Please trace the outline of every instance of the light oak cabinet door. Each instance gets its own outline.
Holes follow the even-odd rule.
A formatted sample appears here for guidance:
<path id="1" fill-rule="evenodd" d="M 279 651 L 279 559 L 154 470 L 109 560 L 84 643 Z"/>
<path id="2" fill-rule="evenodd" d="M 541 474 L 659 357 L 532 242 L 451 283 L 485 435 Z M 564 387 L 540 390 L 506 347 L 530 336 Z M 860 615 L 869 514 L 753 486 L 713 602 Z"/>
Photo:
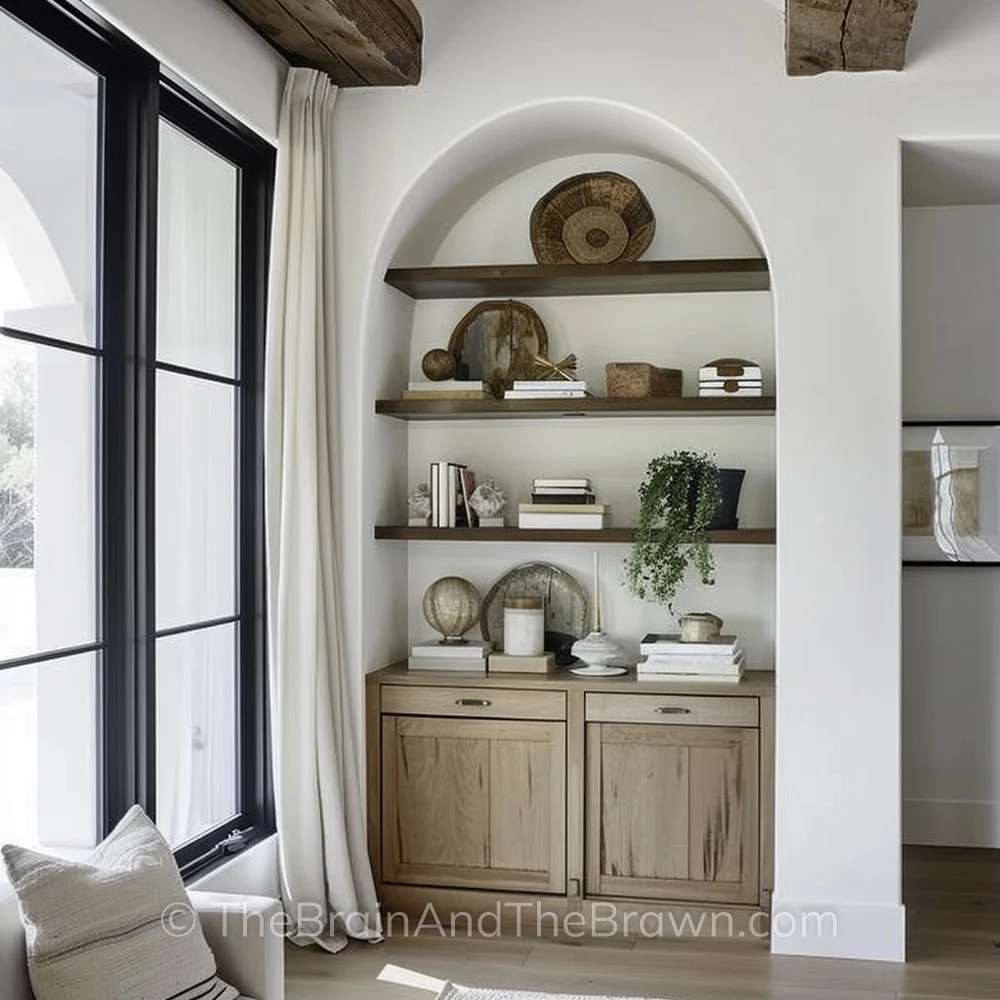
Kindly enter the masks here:
<path id="1" fill-rule="evenodd" d="M 587 893 L 593 895 L 718 903 L 755 903 L 758 898 L 759 865 L 758 842 L 758 733 L 756 729 L 640 724 L 588 723 L 587 728 Z"/>
<path id="2" fill-rule="evenodd" d="M 565 892 L 565 723 L 560 722 L 382 716 L 383 879 L 387 882 L 559 893 Z"/>

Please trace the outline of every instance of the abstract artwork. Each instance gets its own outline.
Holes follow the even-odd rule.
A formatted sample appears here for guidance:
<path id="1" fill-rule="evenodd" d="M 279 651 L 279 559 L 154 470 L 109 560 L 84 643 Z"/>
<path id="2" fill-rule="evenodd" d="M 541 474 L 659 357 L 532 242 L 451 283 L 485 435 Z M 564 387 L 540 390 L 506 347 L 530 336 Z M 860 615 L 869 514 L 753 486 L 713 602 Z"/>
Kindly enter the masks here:
<path id="1" fill-rule="evenodd" d="M 901 515 L 903 562 L 911 564 L 943 564 L 1000 563 L 1000 425 L 989 423 L 926 423 L 904 423 L 902 458 L 902 506 Z"/>

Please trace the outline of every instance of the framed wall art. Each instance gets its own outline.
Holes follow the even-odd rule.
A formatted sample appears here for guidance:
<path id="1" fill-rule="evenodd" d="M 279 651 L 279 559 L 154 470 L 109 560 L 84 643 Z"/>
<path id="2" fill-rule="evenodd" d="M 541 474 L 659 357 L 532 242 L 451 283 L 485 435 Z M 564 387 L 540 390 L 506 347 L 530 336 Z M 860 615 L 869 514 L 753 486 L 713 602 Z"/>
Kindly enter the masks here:
<path id="1" fill-rule="evenodd" d="M 1000 422 L 923 422 L 904 422 L 902 434 L 902 563 L 912 565 L 1000 565 Z"/>

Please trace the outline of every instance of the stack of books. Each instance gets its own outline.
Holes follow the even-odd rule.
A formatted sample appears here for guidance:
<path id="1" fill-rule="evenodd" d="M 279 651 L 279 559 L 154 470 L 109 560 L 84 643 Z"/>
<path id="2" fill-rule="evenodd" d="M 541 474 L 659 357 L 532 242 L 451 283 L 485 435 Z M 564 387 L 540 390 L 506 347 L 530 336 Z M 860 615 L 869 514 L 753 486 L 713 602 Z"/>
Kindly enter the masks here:
<path id="1" fill-rule="evenodd" d="M 475 477 L 471 470 L 459 463 L 442 461 L 430 463 L 429 481 L 431 502 L 431 513 L 430 526 L 439 528 L 478 527 L 478 520 L 468 501 L 475 488 Z"/>
<path id="2" fill-rule="evenodd" d="M 519 504 L 519 527 L 531 529 L 580 529 L 585 530 L 602 529 L 610 526 L 611 506 L 598 503 L 589 479 L 559 479 L 539 478 L 533 480 L 531 502 Z"/>
<path id="3" fill-rule="evenodd" d="M 443 643 L 433 640 L 413 645 L 407 666 L 409 670 L 446 671 L 486 673 L 491 644 L 485 642 L 469 641 L 463 643 Z"/>
<path id="4" fill-rule="evenodd" d="M 647 658 L 637 665 L 637 676 L 643 680 L 665 680 L 680 678 L 702 682 L 722 682 L 739 683 L 744 671 L 744 655 L 736 635 L 723 635 L 705 642 L 680 642 L 680 634 L 646 634 L 640 645 L 640 653 Z"/>
<path id="5" fill-rule="evenodd" d="M 699 397 L 725 397 L 729 396 L 758 397 L 762 396 L 762 375 L 761 368 L 757 363 L 741 359 L 718 359 L 699 369 Z"/>
<path id="6" fill-rule="evenodd" d="M 556 399 L 563 399 L 584 398 L 590 394 L 587 382 L 582 380 L 524 380 L 514 382 L 512 388 L 505 391 L 504 398 L 509 400 Z"/>
<path id="7" fill-rule="evenodd" d="M 411 381 L 403 394 L 403 400 L 473 400 L 489 398 L 486 386 L 482 381 L 461 381 L 452 379 L 440 381 Z"/>

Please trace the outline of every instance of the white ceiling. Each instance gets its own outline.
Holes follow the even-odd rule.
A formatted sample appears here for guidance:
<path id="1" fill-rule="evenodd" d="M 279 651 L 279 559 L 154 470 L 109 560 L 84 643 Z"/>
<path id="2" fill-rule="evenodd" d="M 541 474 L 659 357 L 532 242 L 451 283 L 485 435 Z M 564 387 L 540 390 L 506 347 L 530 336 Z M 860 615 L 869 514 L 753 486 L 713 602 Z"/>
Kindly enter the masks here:
<path id="1" fill-rule="evenodd" d="M 907 207 L 920 207 L 962 205 L 989 205 L 1000 204 L 1000 139 L 903 142 L 903 204 Z"/>

